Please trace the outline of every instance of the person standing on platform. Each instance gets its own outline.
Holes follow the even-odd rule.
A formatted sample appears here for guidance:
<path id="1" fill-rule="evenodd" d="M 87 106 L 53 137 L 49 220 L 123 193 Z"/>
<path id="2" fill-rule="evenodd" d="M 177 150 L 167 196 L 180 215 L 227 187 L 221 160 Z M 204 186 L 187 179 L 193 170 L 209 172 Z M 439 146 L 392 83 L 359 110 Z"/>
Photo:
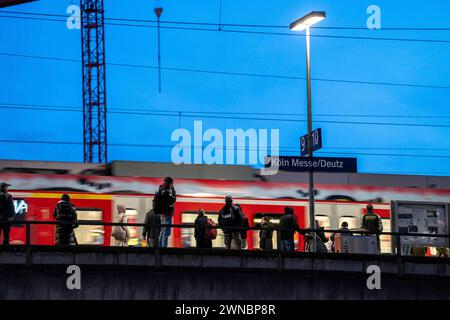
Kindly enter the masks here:
<path id="1" fill-rule="evenodd" d="M 260 249 L 263 250 L 273 250 L 273 245 L 272 241 L 274 228 L 273 222 L 272 224 L 270 217 L 266 216 L 263 216 L 261 220 L 261 229 L 259 233 L 260 241 Z"/>
<path id="2" fill-rule="evenodd" d="M 55 241 L 56 245 L 76 245 L 77 243 L 76 237 L 74 231 L 74 229 L 78 227 L 77 217 L 77 213 L 74 205 L 70 201 L 70 196 L 67 194 L 63 194 L 60 201 L 57 204 L 53 212 L 53 216 L 58 223 L 55 227 Z"/>
<path id="3" fill-rule="evenodd" d="M 194 233 L 194 237 L 196 241 L 196 248 L 212 248 L 212 240 L 208 235 L 208 226 L 209 228 L 208 218 L 205 214 L 205 212 L 202 208 L 198 211 L 198 215 L 194 223 L 195 230 Z"/>
<path id="4" fill-rule="evenodd" d="M 9 245 L 10 241 L 10 232 L 13 218 L 15 214 L 15 210 L 13 198 L 8 189 L 10 185 L 7 183 L 1 183 L 0 188 L 0 238 L 3 232 L 3 245 Z"/>
<path id="5" fill-rule="evenodd" d="M 158 190 L 155 195 L 154 199 L 155 203 L 155 212 L 161 216 L 161 224 L 165 224 L 169 225 L 173 223 L 172 222 L 174 212 L 174 208 L 176 200 L 176 191 L 174 187 L 174 180 L 170 177 L 164 177 L 164 183 L 160 185 Z M 168 240 L 171 234 L 171 227 L 162 227 L 161 230 L 159 240 L 159 246 L 164 248 L 168 246 Z"/>
<path id="6" fill-rule="evenodd" d="M 243 210 L 242 209 L 240 204 L 236 204 L 236 205 L 239 209 L 241 211 L 242 219 L 242 226 L 244 229 L 240 232 L 241 238 L 241 248 L 244 249 L 247 247 L 247 234 L 249 226 L 249 221 L 247 216 Z"/>
<path id="7" fill-rule="evenodd" d="M 143 237 L 147 242 L 149 247 L 155 247 L 160 244 L 158 243 L 161 230 L 161 226 L 154 226 L 156 225 L 160 225 L 161 223 L 161 216 L 155 212 L 154 207 L 155 207 L 155 203 L 153 200 L 153 208 L 148 212 L 147 213 L 145 219 L 145 225 L 143 229 Z"/>
<path id="8" fill-rule="evenodd" d="M 369 203 L 366 207 L 366 214 L 363 216 L 362 221 L 362 228 L 371 233 L 372 234 L 376 235 L 377 239 L 377 249 L 379 253 L 380 251 L 380 234 L 383 230 L 383 226 L 382 221 L 380 216 L 374 212 L 373 205 Z"/>
<path id="9" fill-rule="evenodd" d="M 128 242 L 130 238 L 130 232 L 127 226 L 117 225 L 113 227 L 113 228 L 111 236 L 111 245 L 114 246 L 128 246 Z M 115 223 L 119 223 L 124 224 L 128 223 L 128 218 L 126 214 L 126 208 L 123 204 L 118 204 L 117 207 L 117 214 L 115 219 Z"/>
<path id="10" fill-rule="evenodd" d="M 295 232 L 300 230 L 295 217 L 293 208 L 289 207 L 285 207 L 284 214 L 280 219 L 279 223 L 279 227 L 285 230 L 280 230 L 280 251 L 295 251 L 294 236 Z"/>
<path id="11" fill-rule="evenodd" d="M 237 206 L 233 205 L 233 198 L 228 194 L 225 198 L 225 206 L 220 210 L 219 215 L 218 222 L 223 231 L 225 240 L 225 245 L 227 249 L 239 249 L 242 247 L 241 240 L 241 231 L 237 229 L 232 229 L 234 228 L 242 226 L 242 217 L 240 209 Z"/>

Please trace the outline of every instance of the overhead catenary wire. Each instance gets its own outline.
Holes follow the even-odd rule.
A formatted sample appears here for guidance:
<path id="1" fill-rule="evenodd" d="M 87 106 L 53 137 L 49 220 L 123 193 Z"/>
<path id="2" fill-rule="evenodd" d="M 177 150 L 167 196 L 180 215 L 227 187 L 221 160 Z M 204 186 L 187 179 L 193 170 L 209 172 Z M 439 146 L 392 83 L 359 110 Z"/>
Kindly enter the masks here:
<path id="1" fill-rule="evenodd" d="M 282 36 L 305 37 L 305 35 L 301 33 L 289 33 L 279 32 L 257 31 L 247 30 L 227 29 L 207 28 L 191 27 L 169 26 L 159 26 L 163 29 L 184 30 L 214 32 L 236 33 Z M 450 40 L 438 39 L 429 39 L 407 38 L 374 37 L 360 36 L 334 35 L 312 34 L 311 37 L 344 39 L 363 40 L 388 41 L 414 42 L 437 43 L 450 43 Z M 158 28 L 157 26 L 140 24 L 122 23 L 117 23 L 105 22 L 104 25 L 116 26 L 135 27 L 154 28 Z M 65 22 L 65 20 L 58 19 L 40 18 L 33 17 L 11 16 L 0 15 L 0 17 L 33 20 L 52 21 Z M 104 20 L 129 21 L 129 19 L 108 18 Z M 201 23 L 204 25 L 212 25 L 207 23 Z M 355 28 L 351 28 L 347 30 L 355 30 Z M 147 22 L 151 20 L 142 20 Z M 191 24 L 198 24 L 196 23 L 188 23 Z M 225 24 L 221 25 L 225 27 Z M 211 24 L 214 25 L 218 24 Z"/>
<path id="2" fill-rule="evenodd" d="M 270 116 L 274 114 L 273 112 L 253 112 L 231 111 L 229 109 L 226 111 L 207 111 L 189 110 L 184 107 L 177 107 L 181 109 L 175 109 L 167 107 L 163 107 L 159 106 L 160 109 L 149 108 L 148 106 L 144 107 L 138 107 L 134 106 L 134 108 L 127 107 L 123 107 L 109 108 L 109 110 L 114 111 L 150 112 L 173 113 L 178 115 L 187 114 L 230 114 L 230 113 L 242 115 L 255 115 Z M 313 113 L 314 117 L 350 117 L 373 118 L 411 118 L 434 119 L 450 119 L 450 115 L 398 115 L 374 114 L 355 114 L 349 113 L 347 114 L 343 113 L 339 114 L 331 113 L 326 114 L 322 113 Z M 0 108 L 7 109 L 20 109 L 39 110 L 62 111 L 80 111 L 83 109 L 79 106 L 60 105 L 40 104 L 20 103 L 0 102 Z M 282 113 L 276 112 L 277 116 L 305 116 L 308 114 L 302 113 Z"/>
<path id="3" fill-rule="evenodd" d="M 228 71 L 211 70 L 190 68 L 168 67 L 161 67 L 161 69 L 169 71 L 189 72 L 232 76 L 255 77 L 279 79 L 292 80 L 305 80 L 305 77 L 257 73 L 232 72 Z M 387 82 L 365 81 L 356 80 L 336 79 L 317 77 L 315 77 L 310 80 L 318 82 L 329 82 L 349 84 L 375 85 L 382 86 L 407 87 L 415 88 L 436 89 L 442 89 L 449 90 L 450 86 L 444 85 L 433 85 L 423 84 L 403 83 Z M 13 57 L 35 59 L 66 62 L 77 63 L 81 63 L 81 60 L 71 58 L 53 57 L 37 55 L 23 54 L 8 52 L 4 52 L 0 51 L 0 55 Z M 158 69 L 157 66 L 146 65 L 125 63 L 106 62 L 106 65 L 121 67 L 139 68 L 148 69 Z"/>
<path id="4" fill-rule="evenodd" d="M 217 23 L 212 22 L 190 21 L 161 20 L 161 24 L 164 24 L 198 25 L 216 27 L 220 26 L 227 27 L 265 28 L 272 29 L 289 29 L 289 25 L 259 24 L 228 23 L 223 23 L 221 15 L 219 15 L 219 22 Z M 448 27 L 383 27 L 375 31 L 384 31 L 382 30 L 391 31 L 450 31 L 450 26 Z M 49 13 L 26 12 L 6 10 L 0 10 L 0 13 L 15 14 L 21 15 L 42 16 L 66 18 L 69 16 L 63 14 Z M 311 29 L 338 30 L 361 30 L 374 32 L 366 27 L 346 26 L 312 26 Z M 157 20 L 129 18 L 105 17 L 105 20 L 118 21 L 138 22 L 145 23 L 157 23 Z M 218 11 L 221 12 L 221 6 Z"/>
<path id="5" fill-rule="evenodd" d="M 246 117 L 213 115 L 208 114 L 204 115 L 199 112 L 191 112 L 196 114 L 187 113 L 180 110 L 170 113 L 163 113 L 163 111 L 125 111 L 128 109 L 109 109 L 108 114 L 132 115 L 143 116 L 141 115 L 171 117 L 181 117 L 199 119 L 222 119 L 241 120 L 287 122 L 291 122 L 295 123 L 308 121 L 305 119 L 279 118 Z M 414 127 L 448 128 L 450 128 L 450 125 L 442 124 L 428 124 L 406 123 L 378 122 L 348 121 L 328 120 L 315 120 L 314 123 L 333 124 L 362 125 L 391 126 Z M 41 108 L 43 110 L 52 111 L 81 112 L 81 109 L 75 109 Z M 22 108 L 17 108 L 17 106 L 0 106 L 0 108 L 9 109 L 39 110 L 39 108 L 32 108 L 28 107 Z"/>
<path id="6" fill-rule="evenodd" d="M 436 158 L 450 159 L 450 155 L 431 155 L 409 154 L 388 153 L 346 152 L 341 152 L 319 151 L 315 153 L 318 154 L 348 155 L 361 156 L 402 157 Z M 0 143 L 12 143 L 35 144 L 64 145 L 83 145 L 83 142 L 71 141 L 62 141 L 40 140 L 25 140 L 5 139 L 1 139 Z M 149 144 L 127 143 L 109 143 L 108 147 L 128 147 L 151 148 L 172 148 L 177 147 L 177 143 L 173 145 L 167 144 Z M 214 146 L 217 148 L 221 148 L 224 150 L 247 151 L 258 151 L 261 149 L 253 148 L 245 148 L 222 146 Z M 181 148 L 203 149 L 207 146 L 178 145 Z M 287 153 L 299 154 L 299 150 L 287 150 L 280 148 L 280 151 Z M 265 149 L 270 151 L 270 148 Z M 289 146 L 284 148 L 290 148 Z"/>

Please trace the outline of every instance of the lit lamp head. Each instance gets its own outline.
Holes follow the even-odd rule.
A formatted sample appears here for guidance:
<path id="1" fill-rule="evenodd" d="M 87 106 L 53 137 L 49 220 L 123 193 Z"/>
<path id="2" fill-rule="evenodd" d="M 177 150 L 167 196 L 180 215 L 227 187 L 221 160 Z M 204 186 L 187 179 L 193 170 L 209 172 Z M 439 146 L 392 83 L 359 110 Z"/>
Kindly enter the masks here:
<path id="1" fill-rule="evenodd" d="M 326 15 L 325 12 L 321 11 L 313 11 L 290 24 L 290 30 L 297 31 L 301 31 L 325 19 Z"/>

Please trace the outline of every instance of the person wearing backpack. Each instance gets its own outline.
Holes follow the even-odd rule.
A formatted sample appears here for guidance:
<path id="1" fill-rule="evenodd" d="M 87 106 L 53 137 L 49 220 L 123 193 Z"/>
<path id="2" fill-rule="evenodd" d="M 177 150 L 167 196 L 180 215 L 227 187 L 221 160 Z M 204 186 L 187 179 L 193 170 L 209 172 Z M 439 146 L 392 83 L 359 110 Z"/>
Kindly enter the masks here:
<path id="1" fill-rule="evenodd" d="M 70 196 L 67 194 L 63 194 L 60 201 L 57 204 L 53 212 L 53 216 L 58 223 L 55 228 L 55 241 L 56 245 L 76 245 L 77 241 L 75 236 L 74 229 L 78 227 L 77 214 L 75 207 L 70 201 Z"/>
<path id="2" fill-rule="evenodd" d="M 2 183 L 0 187 L 0 222 L 2 222 L 0 225 L 0 238 L 3 232 L 3 245 L 9 245 L 10 239 L 9 234 L 10 236 L 10 231 L 12 223 L 15 213 L 15 209 L 12 195 L 8 192 L 8 188 L 10 185 L 6 183 Z"/>
<path id="3" fill-rule="evenodd" d="M 219 225 L 222 229 L 224 234 L 225 241 L 225 245 L 227 249 L 241 249 L 241 230 L 232 228 L 242 228 L 242 216 L 239 207 L 233 205 L 233 198 L 228 194 L 225 198 L 225 206 L 220 210 L 218 219 Z"/>
<path id="4" fill-rule="evenodd" d="M 129 230 L 127 226 L 125 226 L 117 225 L 113 227 L 111 235 L 111 246 L 128 246 L 128 242 L 130 238 L 130 234 Z M 117 214 L 114 222 L 117 223 L 124 223 L 124 224 L 128 223 L 128 218 L 126 214 L 126 208 L 123 204 L 118 204 L 117 207 Z"/>
<path id="5" fill-rule="evenodd" d="M 158 190 L 155 194 L 154 200 L 155 202 L 155 212 L 161 216 L 161 224 L 172 224 L 172 220 L 174 211 L 174 207 L 176 200 L 176 191 L 173 184 L 174 180 L 170 177 L 164 177 L 164 183 L 160 185 Z M 171 234 L 171 227 L 162 227 L 159 238 L 159 243 L 160 247 L 168 247 L 168 240 Z"/>
<path id="6" fill-rule="evenodd" d="M 211 220 L 205 215 L 205 211 L 201 208 L 198 212 L 198 215 L 194 223 L 195 230 L 194 235 L 196 242 L 196 248 L 212 248 L 212 241 L 215 237 L 214 236 L 214 232 L 210 232 L 213 229 L 209 228 L 211 225 Z"/>
<path id="7" fill-rule="evenodd" d="M 145 219 L 145 225 L 143 229 L 143 237 L 147 242 L 149 246 L 150 247 L 154 247 L 159 244 L 158 243 L 161 230 L 161 227 L 153 225 L 160 225 L 161 223 L 161 216 L 155 212 L 154 207 L 155 207 L 155 203 L 153 200 L 153 208 L 148 212 L 147 213 Z"/>

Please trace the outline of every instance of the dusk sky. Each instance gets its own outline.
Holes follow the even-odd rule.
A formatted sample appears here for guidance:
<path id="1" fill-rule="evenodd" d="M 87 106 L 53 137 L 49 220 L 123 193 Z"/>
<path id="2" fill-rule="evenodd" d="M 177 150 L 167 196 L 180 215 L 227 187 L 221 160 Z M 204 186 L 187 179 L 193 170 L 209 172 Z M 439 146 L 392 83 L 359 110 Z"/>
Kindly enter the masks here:
<path id="1" fill-rule="evenodd" d="M 291 32 L 288 24 L 310 11 L 326 11 L 327 18 L 311 30 L 313 128 L 322 128 L 323 148 L 315 155 L 358 158 L 358 172 L 450 175 L 450 18 L 450 2 L 446 0 L 340 0 L 223 0 L 220 18 L 220 0 L 163 0 L 162 21 L 183 22 L 224 23 L 223 32 L 213 25 L 162 24 L 161 35 L 161 55 L 163 68 L 190 69 L 240 74 L 210 73 L 162 69 L 162 92 L 158 93 L 157 69 L 142 66 L 157 66 L 157 29 L 122 24 L 156 25 L 155 23 L 119 22 L 123 25 L 106 25 L 107 85 L 109 160 L 171 161 L 172 131 L 180 127 L 193 131 L 194 120 L 203 120 L 203 128 L 232 129 L 280 129 L 281 155 L 299 155 L 299 136 L 306 134 L 305 32 Z M 79 1 L 41 0 L 36 2 L 0 10 L 0 117 L 3 129 L 0 141 L 0 159 L 83 161 L 83 142 L 80 30 L 69 30 L 66 25 L 67 7 Z M 105 18 L 155 20 L 154 0 L 107 0 L 105 4 Z M 366 24 L 370 4 L 381 8 L 381 30 L 368 30 Z M 261 25 L 266 27 L 230 26 L 226 24 Z M 141 67 L 120 66 L 116 64 L 133 64 Z M 189 30 L 184 28 L 213 30 Z"/>

